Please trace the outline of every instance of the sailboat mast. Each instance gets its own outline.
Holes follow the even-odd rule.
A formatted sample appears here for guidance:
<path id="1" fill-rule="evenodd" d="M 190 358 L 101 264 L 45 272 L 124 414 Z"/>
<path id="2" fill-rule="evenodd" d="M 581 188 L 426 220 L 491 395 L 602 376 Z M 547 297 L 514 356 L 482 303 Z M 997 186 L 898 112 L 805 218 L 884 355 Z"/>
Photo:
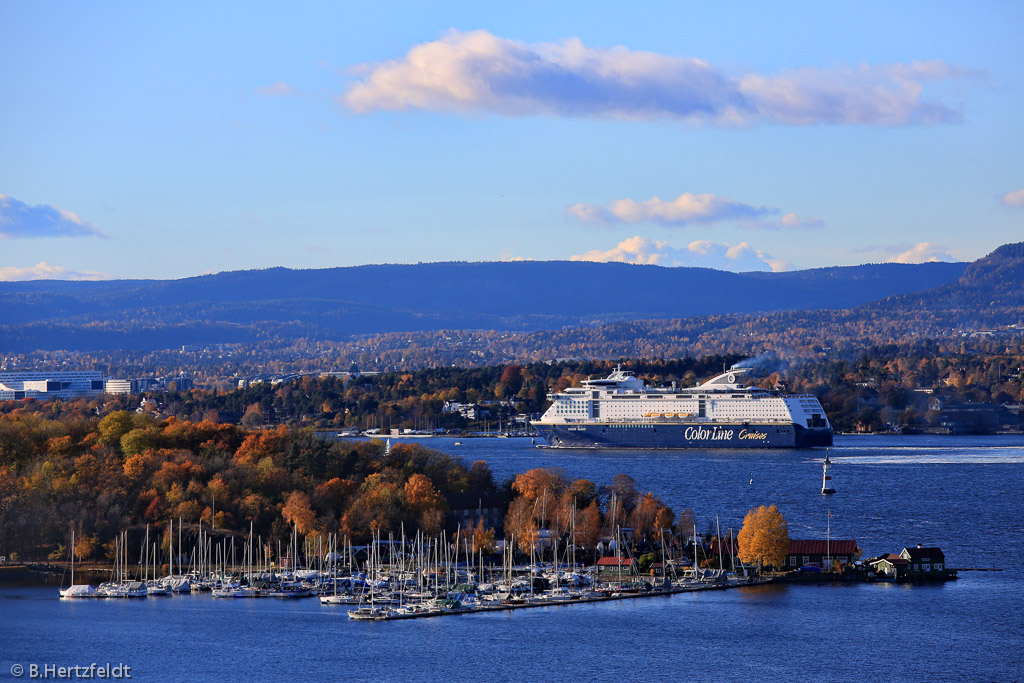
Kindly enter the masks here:
<path id="1" fill-rule="evenodd" d="M 720 525 L 719 516 L 720 515 L 716 514 L 716 533 L 718 541 L 718 551 L 720 570 L 724 569 L 723 565 L 722 550 L 722 539 L 720 531 Z"/>

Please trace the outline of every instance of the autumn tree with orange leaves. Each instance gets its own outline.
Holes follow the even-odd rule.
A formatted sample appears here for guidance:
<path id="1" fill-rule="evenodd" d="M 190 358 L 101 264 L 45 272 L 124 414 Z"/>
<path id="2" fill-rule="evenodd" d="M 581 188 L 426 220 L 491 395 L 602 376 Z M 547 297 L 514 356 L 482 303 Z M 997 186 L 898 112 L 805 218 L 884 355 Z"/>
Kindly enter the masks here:
<path id="1" fill-rule="evenodd" d="M 293 491 L 289 496 L 282 510 L 282 516 L 289 524 L 294 524 L 299 534 L 304 534 L 312 528 L 316 518 L 314 511 L 312 510 L 310 498 L 307 494 L 301 491 Z"/>
<path id="2" fill-rule="evenodd" d="M 440 529 L 443 518 L 443 514 L 446 507 L 443 497 L 435 489 L 430 479 L 422 474 L 416 473 L 409 477 L 404 487 L 405 502 L 411 512 L 418 515 L 420 528 L 427 534 L 437 533 Z"/>
<path id="3" fill-rule="evenodd" d="M 551 521 L 560 516 L 558 512 L 560 494 L 567 488 L 567 479 L 562 468 L 536 468 L 516 476 L 511 488 L 531 507 L 534 519 L 537 524 L 543 526 L 549 526 Z"/>
<path id="4" fill-rule="evenodd" d="M 479 519 L 475 527 L 466 531 L 466 535 L 471 544 L 470 549 L 474 555 L 479 552 L 490 554 L 495 551 L 495 528 L 485 528 L 483 520 Z"/>
<path id="5" fill-rule="evenodd" d="M 588 548 L 593 548 L 600 542 L 602 530 L 603 521 L 599 507 L 596 500 L 592 500 L 591 503 L 577 514 L 575 525 L 576 538 L 578 543 Z"/>
<path id="6" fill-rule="evenodd" d="M 639 501 L 631 513 L 629 519 L 634 534 L 642 538 L 659 538 L 661 530 L 671 529 L 673 520 L 673 512 L 652 493 L 648 492 Z"/>
<path id="7" fill-rule="evenodd" d="M 565 488 L 566 482 L 564 471 L 559 468 L 535 468 L 517 476 L 511 486 L 518 494 L 531 502 L 539 500 L 545 500 L 553 502 L 560 491 Z"/>
<path id="8" fill-rule="evenodd" d="M 535 503 L 524 496 L 519 496 L 510 505 L 504 519 L 504 528 L 506 537 L 515 539 L 516 545 L 521 552 L 530 552 L 539 538 L 539 530 L 534 515 Z"/>
<path id="9" fill-rule="evenodd" d="M 781 567 L 785 561 L 789 546 L 788 524 L 774 503 L 769 507 L 761 506 L 748 512 L 738 536 L 739 551 L 738 556 L 744 563 L 757 564 L 759 568 L 764 566 Z"/>

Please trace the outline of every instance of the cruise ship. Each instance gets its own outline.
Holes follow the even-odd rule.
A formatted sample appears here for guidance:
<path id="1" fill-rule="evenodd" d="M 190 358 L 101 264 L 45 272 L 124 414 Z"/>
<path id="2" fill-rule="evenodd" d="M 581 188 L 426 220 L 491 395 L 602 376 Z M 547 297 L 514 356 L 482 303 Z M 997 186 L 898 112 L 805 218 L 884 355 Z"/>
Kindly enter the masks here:
<path id="1" fill-rule="evenodd" d="M 629 372 L 618 368 L 605 378 L 583 380 L 580 386 L 549 395 L 552 405 L 532 426 L 553 448 L 803 448 L 832 446 L 833 430 L 816 396 L 787 394 L 741 384 L 737 379 L 747 369 L 735 368 L 692 388 L 650 388 Z"/>

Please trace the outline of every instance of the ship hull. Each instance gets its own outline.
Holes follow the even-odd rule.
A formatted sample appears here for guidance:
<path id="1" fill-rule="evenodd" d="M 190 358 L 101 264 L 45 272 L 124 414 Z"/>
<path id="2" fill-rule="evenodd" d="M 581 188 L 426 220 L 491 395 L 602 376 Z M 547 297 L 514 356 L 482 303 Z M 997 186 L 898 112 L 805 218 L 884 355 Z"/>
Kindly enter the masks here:
<path id="1" fill-rule="evenodd" d="M 704 448 L 807 448 L 832 446 L 832 429 L 809 429 L 796 424 L 704 423 L 618 423 L 556 424 L 533 423 L 533 426 L 552 448 L 665 449 Z"/>

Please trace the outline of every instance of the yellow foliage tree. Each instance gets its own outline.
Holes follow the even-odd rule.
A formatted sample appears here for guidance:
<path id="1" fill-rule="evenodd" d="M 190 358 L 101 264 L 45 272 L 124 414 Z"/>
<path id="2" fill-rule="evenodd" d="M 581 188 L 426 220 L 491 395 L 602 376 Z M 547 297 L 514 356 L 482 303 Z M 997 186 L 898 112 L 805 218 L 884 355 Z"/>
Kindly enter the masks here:
<path id="1" fill-rule="evenodd" d="M 593 500 L 588 506 L 577 514 L 575 525 L 576 535 L 577 541 L 586 547 L 590 548 L 594 548 L 600 540 L 602 530 L 603 522 L 600 510 L 597 501 Z"/>
<path id="2" fill-rule="evenodd" d="M 523 552 L 529 552 L 535 545 L 539 537 L 537 524 L 534 518 L 534 504 L 523 495 L 514 499 L 507 511 L 504 522 L 506 537 L 514 537 L 519 550 Z"/>
<path id="3" fill-rule="evenodd" d="M 301 491 L 296 490 L 290 494 L 282 510 L 282 517 L 288 522 L 294 524 L 299 534 L 305 534 L 312 528 L 316 518 L 315 514 L 311 507 L 311 503 L 308 495 Z"/>
<path id="4" fill-rule="evenodd" d="M 444 518 L 444 511 L 439 509 L 425 509 L 421 514 L 419 523 L 421 530 L 429 536 L 436 534 L 441 530 Z"/>
<path id="5" fill-rule="evenodd" d="M 636 506 L 629 515 L 629 523 L 633 530 L 634 536 L 640 539 L 645 539 L 650 538 L 655 525 L 655 521 L 663 505 L 654 495 L 651 491 L 642 497 Z"/>
<path id="6" fill-rule="evenodd" d="M 441 507 L 442 500 L 429 478 L 422 474 L 416 473 L 409 477 L 404 487 L 404 493 L 406 501 L 409 507 L 417 511 Z"/>
<path id="7" fill-rule="evenodd" d="M 158 431 L 154 429 L 144 428 L 136 428 L 128 432 L 122 436 L 119 442 L 123 453 L 128 456 L 142 453 L 156 445 L 156 438 Z"/>
<path id="8" fill-rule="evenodd" d="M 146 472 L 148 468 L 154 464 L 155 459 L 150 452 L 131 455 L 126 459 L 123 465 L 123 471 L 130 481 L 139 481 Z"/>
<path id="9" fill-rule="evenodd" d="M 495 532 L 494 528 L 485 528 L 482 518 L 472 530 L 467 532 L 467 536 L 472 540 L 472 553 L 475 554 L 482 551 L 486 554 L 494 553 L 495 547 Z"/>
<path id="10" fill-rule="evenodd" d="M 113 446 L 120 443 L 121 438 L 133 428 L 133 424 L 132 415 L 125 410 L 111 412 L 98 423 L 99 440 L 102 444 Z"/>
<path id="11" fill-rule="evenodd" d="M 554 505 L 557 493 L 561 491 L 566 485 L 564 471 L 559 468 L 535 468 L 517 476 L 512 485 L 513 489 L 532 504 L 539 499 L 544 499 L 549 505 Z"/>
<path id="12" fill-rule="evenodd" d="M 77 537 L 75 541 L 74 550 L 76 558 L 81 559 L 90 558 L 95 550 L 97 543 L 97 537 L 83 534 Z"/>
<path id="13" fill-rule="evenodd" d="M 738 536 L 739 551 L 738 556 L 743 562 L 765 566 L 781 567 L 784 563 L 790 543 L 787 522 L 774 504 L 769 507 L 761 506 L 748 512 Z"/>

